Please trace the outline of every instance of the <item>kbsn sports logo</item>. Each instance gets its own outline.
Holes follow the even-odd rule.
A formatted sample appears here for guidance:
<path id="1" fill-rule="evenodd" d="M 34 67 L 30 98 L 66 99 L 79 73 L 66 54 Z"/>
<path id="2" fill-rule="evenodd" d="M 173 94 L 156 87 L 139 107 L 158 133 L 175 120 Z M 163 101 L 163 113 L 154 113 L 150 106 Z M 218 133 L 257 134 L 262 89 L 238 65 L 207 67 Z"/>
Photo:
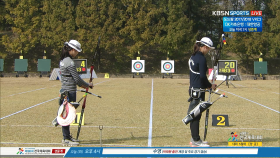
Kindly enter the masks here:
<path id="1" fill-rule="evenodd" d="M 237 136 L 238 136 L 236 132 L 231 132 L 231 137 L 227 140 L 230 141 L 238 141 Z"/>
<path id="2" fill-rule="evenodd" d="M 19 152 L 18 150 L 17 154 L 25 154 L 22 152 L 24 152 L 23 148 L 19 148 Z"/>
<path id="3" fill-rule="evenodd" d="M 235 10 L 237 11 L 212 11 L 212 15 L 215 16 L 262 16 L 262 11 L 260 10 L 244 11 L 240 10 Z"/>

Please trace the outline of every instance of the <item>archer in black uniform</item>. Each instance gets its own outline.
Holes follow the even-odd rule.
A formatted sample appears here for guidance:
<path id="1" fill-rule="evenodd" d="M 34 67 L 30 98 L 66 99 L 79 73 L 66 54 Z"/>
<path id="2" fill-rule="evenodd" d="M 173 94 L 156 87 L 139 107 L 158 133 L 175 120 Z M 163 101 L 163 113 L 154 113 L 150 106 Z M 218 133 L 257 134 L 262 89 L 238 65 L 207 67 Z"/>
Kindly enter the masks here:
<path id="1" fill-rule="evenodd" d="M 210 49 L 214 49 L 213 44 L 213 43 L 210 38 L 206 37 L 203 37 L 200 41 L 196 41 L 196 42 L 194 46 L 194 52 L 189 60 L 190 78 L 189 95 L 192 96 L 192 89 L 205 89 L 210 88 L 215 89 L 216 85 L 209 82 L 207 78 L 206 73 L 208 69 L 205 56 L 209 51 Z M 210 146 L 206 143 L 208 142 L 203 141 L 200 139 L 199 130 L 199 124 L 201 116 L 200 114 L 199 116 L 195 118 L 191 123 L 190 121 L 190 126 L 192 138 L 190 144 L 193 146 L 203 146 L 205 147 Z M 204 101 L 205 99 L 205 92 L 201 92 L 199 95 L 197 94 L 196 98 L 192 98 L 192 101 L 191 101 L 189 106 L 188 113 L 198 105 L 199 101 Z"/>

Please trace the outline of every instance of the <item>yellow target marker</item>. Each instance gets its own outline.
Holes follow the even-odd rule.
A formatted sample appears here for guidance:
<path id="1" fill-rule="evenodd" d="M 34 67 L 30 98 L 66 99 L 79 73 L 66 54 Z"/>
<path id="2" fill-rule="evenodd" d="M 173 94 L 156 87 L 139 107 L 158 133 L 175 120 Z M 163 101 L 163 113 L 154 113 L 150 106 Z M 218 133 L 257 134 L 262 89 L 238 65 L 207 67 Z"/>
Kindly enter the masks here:
<path id="1" fill-rule="evenodd" d="M 79 125 L 80 117 L 81 117 L 81 113 L 76 113 L 76 117 L 74 121 L 72 121 L 74 122 L 69 125 Z M 82 123 L 81 125 L 84 125 L 84 122 L 85 114 L 83 114 Z"/>
<path id="2" fill-rule="evenodd" d="M 104 79 L 105 78 L 109 78 L 109 73 L 105 73 Z"/>
<path id="3" fill-rule="evenodd" d="M 46 59 L 46 54 L 45 56 L 46 52 L 44 49 L 44 54 L 43 59 Z"/>

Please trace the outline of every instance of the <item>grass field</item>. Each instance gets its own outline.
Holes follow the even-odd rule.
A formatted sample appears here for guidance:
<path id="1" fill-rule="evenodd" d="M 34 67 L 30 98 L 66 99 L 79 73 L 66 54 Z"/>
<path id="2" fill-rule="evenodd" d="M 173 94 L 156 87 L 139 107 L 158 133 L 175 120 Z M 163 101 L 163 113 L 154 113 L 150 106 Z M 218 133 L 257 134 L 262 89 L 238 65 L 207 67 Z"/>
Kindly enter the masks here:
<path id="1" fill-rule="evenodd" d="M 187 147 L 191 138 L 189 126 L 184 125 L 181 120 L 185 117 L 188 109 L 189 103 L 187 102 L 189 81 L 188 79 L 182 79 L 122 78 L 111 78 L 109 79 L 99 78 L 93 80 L 95 86 L 91 92 L 102 96 L 102 99 L 89 95 L 87 99 L 87 104 L 85 110 L 85 124 L 82 128 L 80 134 L 81 146 L 100 146 L 100 132 L 99 125 L 103 125 L 102 136 L 102 142 L 103 146 L 130 146 L 143 147 L 147 146 L 150 138 L 151 146 L 158 147 Z M 61 85 L 60 81 L 49 81 L 48 78 L 1 78 L 1 147 L 29 146 L 36 147 L 61 146 L 62 134 L 61 127 L 53 127 L 50 122 L 55 118 L 58 107 L 58 93 Z M 210 109 L 210 113 L 207 140 L 211 146 L 227 146 L 228 140 L 231 136 L 231 132 L 246 132 L 252 135 L 261 135 L 263 144 L 266 147 L 271 146 L 276 147 L 280 147 L 280 131 L 279 80 L 245 80 L 245 81 L 232 81 L 236 88 L 230 85 L 229 89 L 224 83 L 220 87 L 220 92 L 224 92 L 229 97 L 218 100 Z M 212 114 L 224 114 L 229 116 L 229 127 L 224 127 L 212 126 Z M 200 135 L 203 139 L 205 114 L 203 113 L 200 128 Z M 77 126 L 71 126 L 71 132 L 75 138 L 77 131 Z M 77 91 L 77 101 L 82 97 L 83 93 Z M 149 137 L 149 126 L 152 122 L 152 130 L 151 137 Z M 152 119 L 150 119 L 150 114 L 151 104 L 153 108 L 152 113 Z M 81 105 L 76 111 L 81 112 Z M 219 97 L 214 95 L 213 99 Z M 217 85 L 221 82 L 217 80 Z"/>

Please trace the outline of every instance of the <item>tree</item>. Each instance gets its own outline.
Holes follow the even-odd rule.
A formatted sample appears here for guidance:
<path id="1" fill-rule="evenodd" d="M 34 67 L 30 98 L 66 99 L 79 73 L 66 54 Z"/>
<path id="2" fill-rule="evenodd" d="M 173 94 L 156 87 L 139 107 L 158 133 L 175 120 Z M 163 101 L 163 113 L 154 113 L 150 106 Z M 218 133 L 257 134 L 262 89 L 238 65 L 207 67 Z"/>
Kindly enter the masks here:
<path id="1" fill-rule="evenodd" d="M 162 19 L 163 23 L 161 26 L 160 31 L 162 32 L 161 36 L 157 36 L 155 40 L 160 44 L 160 51 L 165 52 L 165 53 L 169 51 L 172 52 L 182 53 L 191 50 L 190 48 L 192 47 L 195 40 L 195 35 L 197 34 L 193 32 L 193 22 L 185 15 L 184 14 L 184 10 L 187 6 L 186 2 L 182 1 L 183 2 L 179 2 L 175 0 L 170 0 L 168 1 L 161 1 L 161 6 L 163 10 L 162 14 L 165 15 L 163 20 L 163 17 Z"/>
<path id="2" fill-rule="evenodd" d="M 5 2 L 2 0 L 0 0 L 0 31 L 5 30 L 6 25 L 6 21 L 4 17 L 5 17 L 6 12 L 5 11 Z"/>
<path id="3" fill-rule="evenodd" d="M 46 47 L 50 47 L 55 51 L 61 51 L 64 42 L 66 42 L 77 37 L 77 35 L 75 35 L 75 27 L 76 25 L 74 16 L 75 14 L 74 8 L 71 1 L 69 0 L 54 0 L 50 1 L 48 0 L 44 0 L 42 4 L 42 13 L 43 11 L 40 33 L 40 41 L 42 45 Z"/>
<path id="4" fill-rule="evenodd" d="M 208 1 L 202 0 L 197 0 L 195 1 L 187 1 L 186 9 L 184 11 L 188 18 L 193 21 L 193 31 L 198 34 L 197 35 L 196 39 L 199 40 L 203 37 L 207 37 L 211 38 L 213 42 L 215 47 L 219 44 L 219 40 L 223 32 L 223 27 L 222 29 L 223 24 L 222 17 L 220 16 L 216 16 L 212 15 L 212 11 L 226 10 L 230 10 L 230 5 L 228 5 L 228 1 L 220 0 L 221 1 L 213 0 L 206 0 Z"/>
<path id="5" fill-rule="evenodd" d="M 41 17 L 42 13 L 40 9 L 41 4 L 41 0 L 15 0 L 13 1 L 5 1 L 6 3 L 6 7 L 5 7 L 8 12 L 5 17 L 8 23 L 12 25 L 12 30 L 13 34 L 12 36 L 8 36 L 8 35 L 3 36 L 2 41 L 8 51 L 12 52 L 19 53 L 22 51 L 26 53 L 31 49 L 35 47 L 39 42 L 39 37 L 38 32 L 40 32 L 41 22 Z"/>
<path id="6" fill-rule="evenodd" d="M 279 58 L 280 56 L 280 21 L 280 2 L 277 0 L 271 0 L 271 2 L 268 7 L 271 9 L 272 13 L 271 17 L 267 20 L 267 22 L 269 30 L 268 40 L 270 44 L 270 49 L 268 50 L 269 56 L 274 58 L 277 57 Z"/>
<path id="7" fill-rule="evenodd" d="M 98 37 L 101 36 L 102 45 L 106 40 L 104 38 L 102 30 L 104 23 L 106 20 L 106 15 L 102 15 L 101 11 L 102 3 L 101 1 L 97 1 L 85 0 L 83 1 L 79 1 L 78 6 L 77 4 L 76 19 L 75 19 L 77 26 L 77 32 L 79 41 L 82 43 L 83 47 L 83 51 L 88 59 L 92 59 L 96 46 Z M 103 5 L 102 11 L 103 13 L 106 9 Z M 98 68 L 99 70 L 99 65 Z"/>

